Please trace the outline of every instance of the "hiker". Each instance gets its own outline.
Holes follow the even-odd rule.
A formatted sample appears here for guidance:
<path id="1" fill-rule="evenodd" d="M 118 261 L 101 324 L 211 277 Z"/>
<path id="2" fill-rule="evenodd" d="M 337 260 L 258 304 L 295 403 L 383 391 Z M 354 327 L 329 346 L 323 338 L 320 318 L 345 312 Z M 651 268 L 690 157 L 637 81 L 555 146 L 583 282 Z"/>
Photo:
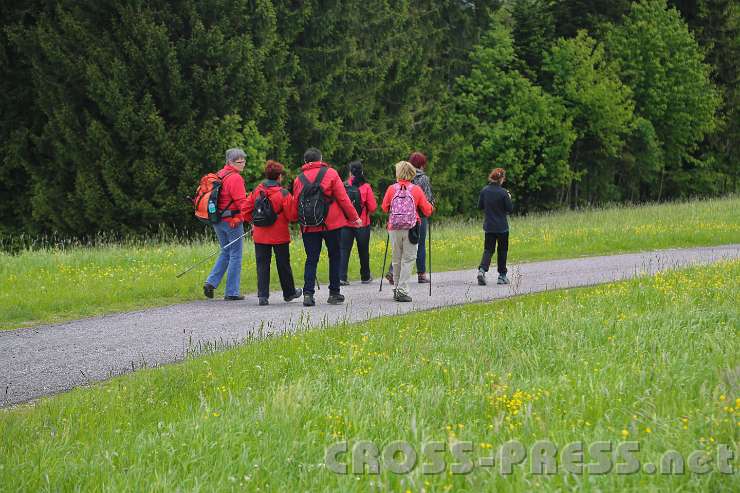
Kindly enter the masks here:
<path id="1" fill-rule="evenodd" d="M 388 227 L 392 248 L 392 265 L 396 280 L 394 292 L 394 300 L 400 302 L 409 302 L 413 299 L 409 296 L 408 280 L 411 274 L 411 267 L 417 255 L 417 245 L 419 241 L 420 213 L 428 218 L 433 212 L 433 207 L 426 197 L 421 187 L 416 185 L 411 182 L 416 175 L 416 170 L 412 164 L 406 161 L 400 161 L 395 165 L 397 182 L 387 189 L 382 202 L 382 210 L 389 214 Z"/>
<path id="2" fill-rule="evenodd" d="M 408 161 L 414 166 L 416 174 L 411 182 L 420 187 L 423 191 L 428 201 L 434 206 L 434 199 L 429 178 L 425 172 L 427 165 L 427 158 L 422 152 L 413 152 L 410 156 Z M 429 283 L 430 281 L 426 273 L 426 239 L 428 227 L 428 221 L 426 217 L 422 217 L 419 229 L 419 240 L 416 261 L 417 279 L 418 283 Z M 393 271 L 393 265 L 391 265 L 386 277 L 390 284 L 394 284 Z"/>
<path id="3" fill-rule="evenodd" d="M 270 274 L 272 255 L 274 250 L 277 269 L 284 301 L 289 302 L 300 297 L 302 293 L 301 289 L 296 289 L 290 261 L 290 239 L 289 223 L 296 221 L 293 208 L 293 197 L 281 184 L 285 172 L 283 164 L 269 159 L 265 164 L 264 174 L 265 178 L 247 198 L 244 211 L 244 220 L 253 223 L 252 235 L 254 243 L 257 273 L 257 291 L 259 306 L 269 305 Z"/>
<path id="4" fill-rule="evenodd" d="M 361 283 L 366 284 L 372 282 L 369 257 L 370 229 L 370 217 L 377 209 L 377 203 L 371 186 L 364 177 L 362 161 L 354 161 L 349 164 L 350 175 L 345 184 L 345 188 L 349 197 L 362 220 L 362 226 L 350 224 L 341 229 L 341 259 L 340 282 L 342 286 L 349 285 L 348 276 L 348 266 L 353 244 L 356 239 L 358 255 L 360 262 L 360 271 Z"/>
<path id="5" fill-rule="evenodd" d="M 513 207 L 510 193 L 502 187 L 505 180 L 505 170 L 501 168 L 495 168 L 490 172 L 488 185 L 483 188 L 479 195 L 478 208 L 486 213 L 483 227 L 485 234 L 484 250 L 477 276 L 478 285 L 486 285 L 486 273 L 488 272 L 492 257 L 498 244 L 497 264 L 498 276 L 497 284 L 509 284 L 506 264 L 508 249 L 509 229 L 507 215 L 512 213 Z"/>
<path id="6" fill-rule="evenodd" d="M 233 148 L 226 151 L 225 166 L 217 172 L 222 181 L 217 207 L 219 211 L 223 210 L 222 220 L 213 226 L 222 249 L 212 269 L 203 286 L 204 295 L 208 298 L 213 298 L 215 288 L 219 285 L 225 273 L 226 275 L 225 300 L 243 300 L 244 296 L 240 295 L 240 277 L 241 273 L 243 241 L 240 237 L 244 235 L 243 217 L 241 212 L 246 202 L 246 191 L 244 181 L 241 174 L 245 166 L 245 154 L 243 150 L 238 148 Z M 224 247 L 233 241 L 231 245 Z"/>
<path id="7" fill-rule="evenodd" d="M 322 160 L 321 151 L 315 148 L 310 148 L 304 152 L 304 163 L 293 185 L 293 213 L 300 223 L 306 258 L 304 270 L 303 306 L 315 306 L 314 298 L 317 266 L 322 248 L 322 242 L 326 243 L 329 260 L 329 304 L 339 304 L 344 302 L 344 297 L 340 292 L 340 274 L 341 262 L 340 239 L 341 228 L 350 223 L 358 227 L 362 226 L 362 220 L 348 196 L 339 174 Z"/>

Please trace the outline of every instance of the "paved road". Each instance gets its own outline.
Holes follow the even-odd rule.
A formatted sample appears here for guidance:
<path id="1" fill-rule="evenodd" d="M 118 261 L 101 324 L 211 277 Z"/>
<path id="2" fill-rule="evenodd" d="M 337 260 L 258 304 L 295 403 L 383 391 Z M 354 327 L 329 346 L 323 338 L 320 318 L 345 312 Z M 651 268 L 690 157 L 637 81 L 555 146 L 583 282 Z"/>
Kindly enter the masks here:
<path id="1" fill-rule="evenodd" d="M 413 303 L 398 304 L 391 300 L 391 290 L 385 286 L 379 294 L 378 284 L 364 285 L 357 283 L 342 289 L 347 298 L 345 305 L 326 305 L 327 289 L 318 290 L 316 307 L 305 309 L 298 300 L 286 305 L 278 292 L 271 295 L 272 304 L 266 307 L 257 306 L 256 296 L 240 302 L 205 300 L 134 312 L 85 319 L 62 324 L 0 332 L 0 406 L 6 406 L 62 391 L 146 366 L 154 366 L 181 360 L 189 353 L 237 344 L 247 338 L 299 328 L 311 328 L 344 321 L 355 322 L 377 317 L 464 303 L 483 301 L 546 290 L 597 284 L 688 265 L 740 257 L 740 244 L 714 247 L 664 250 L 652 252 L 529 263 L 513 266 L 510 271 L 511 285 L 479 287 L 476 282 L 474 269 L 434 274 L 433 296 L 428 296 L 428 286 L 413 284 L 412 289 Z"/>

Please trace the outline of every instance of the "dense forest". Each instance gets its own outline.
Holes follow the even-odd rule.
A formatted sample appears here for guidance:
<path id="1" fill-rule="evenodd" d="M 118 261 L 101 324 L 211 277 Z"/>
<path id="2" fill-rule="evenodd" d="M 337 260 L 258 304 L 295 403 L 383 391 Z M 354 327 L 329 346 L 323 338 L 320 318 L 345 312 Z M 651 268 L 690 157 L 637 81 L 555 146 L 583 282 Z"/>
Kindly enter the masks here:
<path id="1" fill-rule="evenodd" d="M 184 196 L 192 194 L 200 176 L 221 166 L 226 148 L 243 147 L 248 153 L 247 185 L 255 185 L 266 157 L 280 160 L 295 174 L 305 147 L 318 146 L 332 165 L 343 169 L 349 161 L 362 158 L 373 184 L 382 189 L 392 177 L 392 165 L 415 149 L 426 152 L 441 214 L 470 214 L 490 168 L 500 165 L 508 170 L 508 184 L 520 212 L 621 201 L 664 200 L 737 191 L 740 149 L 738 64 L 740 60 L 740 5 L 732 0 L 667 1 L 663 0 L 496 0 L 305 0 L 78 0 L 2 1 L 0 40 L 0 105 L 0 232 L 51 233 L 85 235 L 101 231 L 144 233 L 165 224 L 180 228 L 195 224 Z"/>

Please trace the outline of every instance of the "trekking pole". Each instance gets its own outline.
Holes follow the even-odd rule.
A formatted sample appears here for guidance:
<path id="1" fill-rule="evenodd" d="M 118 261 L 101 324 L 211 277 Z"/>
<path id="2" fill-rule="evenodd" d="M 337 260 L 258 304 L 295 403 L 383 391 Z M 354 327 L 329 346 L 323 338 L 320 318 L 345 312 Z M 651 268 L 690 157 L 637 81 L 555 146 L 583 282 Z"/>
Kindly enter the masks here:
<path id="1" fill-rule="evenodd" d="M 432 294 L 432 252 L 431 223 L 431 219 L 427 217 L 428 225 L 428 233 L 429 245 L 428 250 L 429 250 L 428 254 L 429 260 L 429 296 L 433 295 Z"/>
<path id="2" fill-rule="evenodd" d="M 200 265 L 219 253 L 224 249 L 243 238 L 252 231 L 250 230 L 221 248 L 207 257 L 203 259 L 187 269 L 176 276 L 176 278 L 179 278 L 196 267 Z"/>
<path id="3" fill-rule="evenodd" d="M 387 236 L 386 240 L 384 258 L 382 270 L 380 278 L 381 278 L 379 291 L 382 291 L 383 284 L 383 280 L 385 273 L 385 269 L 387 256 L 389 241 L 389 232 L 387 232 Z"/>

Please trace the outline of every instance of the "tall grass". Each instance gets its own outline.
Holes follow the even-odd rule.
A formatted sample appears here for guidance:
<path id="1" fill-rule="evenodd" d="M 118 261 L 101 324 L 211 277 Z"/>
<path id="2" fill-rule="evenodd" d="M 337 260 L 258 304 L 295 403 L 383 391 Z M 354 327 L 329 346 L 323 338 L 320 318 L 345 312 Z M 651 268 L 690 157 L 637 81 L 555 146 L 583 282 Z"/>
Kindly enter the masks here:
<path id="1" fill-rule="evenodd" d="M 685 457 L 694 451 L 716 459 L 719 446 L 736 444 L 740 408 L 738 326 L 740 299 L 740 260 L 709 266 L 590 288 L 551 292 L 500 301 L 401 316 L 272 338 L 154 370 L 146 370 L 0 413 L 0 477 L 6 491 L 92 490 L 97 491 L 473 491 L 739 491 L 739 475 L 720 474 L 715 463 L 708 474 L 663 475 L 642 473 L 626 475 L 531 474 L 528 466 L 516 466 L 511 476 L 481 466 L 464 475 L 451 474 L 452 455 L 445 453 L 448 466 L 443 474 L 423 475 L 420 466 L 407 474 L 394 474 L 384 467 L 378 475 L 337 475 L 324 467 L 325 448 L 338 441 L 371 440 L 380 447 L 394 440 L 407 440 L 420 452 L 422 442 L 474 442 L 471 458 L 486 457 L 508 440 L 520 440 L 527 449 L 537 440 L 549 439 L 560 447 L 574 441 L 626 441 L 639 441 L 641 463 L 659 463 L 663 453 L 674 449 Z M 594 462 L 587 451 L 584 463 Z"/>
<path id="2" fill-rule="evenodd" d="M 176 275 L 219 248 L 210 236 L 187 242 L 167 242 L 162 235 L 157 241 L 136 241 L 110 242 L 104 237 L 98 239 L 95 247 L 65 245 L 26 249 L 17 254 L 0 254 L 0 330 L 166 304 L 201 298 L 201 286 L 212 265 L 210 260 L 179 279 Z M 664 248 L 740 243 L 740 197 L 722 199 L 635 207 L 622 206 L 574 212 L 563 212 L 511 218 L 510 263 Z M 433 271 L 475 268 L 480 260 L 483 238 L 480 220 L 459 220 L 433 223 Z M 255 291 L 256 277 L 253 247 L 249 241 L 245 246 L 241 289 L 246 293 Z M 372 235 L 371 258 L 373 276 L 379 277 L 385 245 L 385 231 L 377 230 Z M 295 236 L 291 248 L 292 263 L 297 284 L 301 285 L 305 256 L 299 236 Z M 356 279 L 360 275 L 356 253 L 350 261 L 350 277 Z M 318 276 L 324 284 L 327 280 L 326 255 L 323 254 Z M 277 287 L 277 275 L 273 268 L 273 287 Z"/>

